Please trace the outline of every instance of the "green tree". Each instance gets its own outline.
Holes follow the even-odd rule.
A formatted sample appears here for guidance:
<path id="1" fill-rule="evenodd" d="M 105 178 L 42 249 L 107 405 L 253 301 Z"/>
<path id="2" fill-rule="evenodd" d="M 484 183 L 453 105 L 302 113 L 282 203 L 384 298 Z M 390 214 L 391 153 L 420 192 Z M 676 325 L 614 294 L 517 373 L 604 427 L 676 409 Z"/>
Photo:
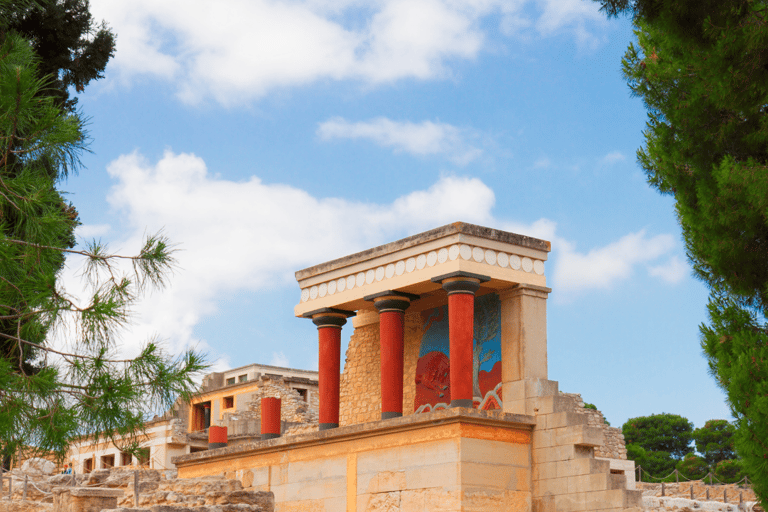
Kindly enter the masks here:
<path id="1" fill-rule="evenodd" d="M 685 458 L 676 464 L 676 469 L 686 478 L 696 480 L 704 478 L 709 473 L 709 465 L 705 459 L 692 453 L 686 454 Z"/>
<path id="2" fill-rule="evenodd" d="M 690 446 L 692 438 L 693 425 L 687 418 L 673 414 L 664 413 L 642 417 L 630 418 L 621 428 L 627 444 L 635 444 L 650 452 L 665 452 L 675 459 L 680 459 L 694 450 Z"/>
<path id="3" fill-rule="evenodd" d="M 693 433 L 693 438 L 695 442 L 697 451 L 702 455 L 708 464 L 714 465 L 723 460 L 730 460 L 736 457 L 733 438 L 736 430 L 734 426 L 726 420 L 708 420 L 703 427 L 695 429 Z"/>
<path id="4" fill-rule="evenodd" d="M 38 60 L 30 43 L 12 31 L 3 30 L 0 42 L 0 318 L 4 323 L 0 336 L 4 341 L 0 355 L 0 444 L 4 453 L 18 453 L 21 449 L 52 450 L 63 456 L 72 437 L 86 433 L 112 438 L 129 450 L 137 448 L 132 442 L 148 414 L 167 409 L 178 395 L 189 395 L 195 387 L 192 377 L 206 367 L 201 355 L 191 350 L 176 359 L 163 354 L 156 342 L 148 341 L 136 358 L 117 358 L 117 330 L 126 325 L 131 308 L 145 289 L 162 286 L 174 263 L 171 247 L 163 236 L 149 236 L 139 255 L 129 258 L 110 254 L 104 246 L 93 242 L 86 251 L 68 248 L 76 216 L 64 202 L 55 185 L 77 166 L 86 142 L 80 117 L 62 108 L 56 97 L 45 95 L 50 86 L 37 72 Z M 57 281 L 65 254 L 83 258 L 91 295 L 82 299 L 71 295 Z M 53 344 L 51 333 L 58 332 L 67 349 Z M 129 263 L 129 269 L 122 269 L 121 261 Z"/>
<path id="5" fill-rule="evenodd" d="M 597 0 L 609 16 L 632 15 L 638 42 L 630 46 L 622 62 L 623 71 L 633 93 L 642 98 L 648 110 L 644 147 L 638 151 L 638 159 L 651 185 L 661 193 L 673 195 L 688 254 L 696 275 L 710 286 L 709 325 L 701 325 L 702 343 L 713 376 L 726 392 L 737 430 L 733 442 L 763 504 L 768 498 L 768 329 L 765 320 L 768 315 L 768 113 L 768 3 L 764 0 Z"/>
<path id="6" fill-rule="evenodd" d="M 635 462 L 636 467 L 642 467 L 641 477 L 641 481 L 652 482 L 658 481 L 669 475 L 675 469 L 676 461 L 668 452 L 662 451 L 654 451 L 648 450 L 638 444 L 629 443 L 627 446 L 627 458 Z"/>
<path id="7" fill-rule="evenodd" d="M 744 478 L 743 465 L 741 461 L 737 459 L 732 460 L 724 460 L 719 462 L 714 469 L 714 476 L 723 483 L 736 483 Z"/>
<path id="8" fill-rule="evenodd" d="M 91 81 L 101 78 L 108 62 L 114 54 L 116 37 L 104 21 L 97 23 L 91 15 L 88 0 L 38 0 L 34 1 L 0 1 L 0 19 L 5 20 L 5 30 L 13 31 L 30 41 L 35 52 L 39 58 L 38 67 L 40 76 L 50 76 L 50 82 L 46 95 L 54 97 L 57 104 L 71 111 L 75 110 L 77 98 L 70 98 L 69 91 L 73 87 L 79 94 Z"/>

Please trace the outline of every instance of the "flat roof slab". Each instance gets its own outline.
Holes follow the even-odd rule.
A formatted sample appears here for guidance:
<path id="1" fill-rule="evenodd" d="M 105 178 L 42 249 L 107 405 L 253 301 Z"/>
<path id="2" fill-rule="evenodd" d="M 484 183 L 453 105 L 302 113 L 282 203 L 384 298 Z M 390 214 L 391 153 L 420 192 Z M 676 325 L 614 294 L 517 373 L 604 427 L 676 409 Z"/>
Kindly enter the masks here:
<path id="1" fill-rule="evenodd" d="M 436 293 L 442 292 L 441 284 L 431 282 L 432 278 L 458 271 L 482 275 L 491 278 L 482 284 L 479 294 L 507 288 L 516 284 L 523 284 L 546 287 L 545 262 L 551 249 L 550 242 L 522 235 L 461 222 L 457 222 L 384 245 L 298 271 L 295 275 L 301 289 L 300 303 L 294 308 L 296 317 L 323 308 L 334 308 L 352 311 L 373 308 L 373 304 L 363 298 L 388 290 L 394 290 L 419 295 L 421 299 L 413 302 L 413 310 L 430 307 Z"/>

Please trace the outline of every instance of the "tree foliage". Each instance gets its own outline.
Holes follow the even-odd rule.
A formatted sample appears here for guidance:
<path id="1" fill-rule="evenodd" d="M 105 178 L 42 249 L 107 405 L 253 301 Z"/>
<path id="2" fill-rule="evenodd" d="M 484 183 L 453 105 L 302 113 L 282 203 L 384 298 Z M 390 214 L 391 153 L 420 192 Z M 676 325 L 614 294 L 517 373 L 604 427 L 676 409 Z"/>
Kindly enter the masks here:
<path id="1" fill-rule="evenodd" d="M 761 500 L 768 501 L 768 358 L 766 354 L 768 303 L 768 116 L 768 3 L 764 0 L 597 0 L 609 16 L 632 15 L 638 43 L 630 45 L 621 65 L 631 90 L 645 102 L 648 112 L 644 146 L 638 152 L 638 159 L 651 185 L 661 193 L 673 195 L 688 254 L 696 275 L 710 286 L 709 310 L 710 324 L 701 326 L 702 344 L 713 374 L 726 393 L 736 423 L 735 446 Z"/>
<path id="2" fill-rule="evenodd" d="M 693 425 L 687 418 L 673 414 L 664 413 L 642 417 L 630 418 L 621 428 L 627 444 L 635 444 L 650 452 L 667 452 L 672 458 L 680 459 L 694 450 L 690 446 L 692 438 Z"/>
<path id="3" fill-rule="evenodd" d="M 676 468 L 682 476 L 689 479 L 696 480 L 704 478 L 709 472 L 709 466 L 707 462 L 704 458 L 689 452 L 684 458 L 676 464 Z"/>
<path id="4" fill-rule="evenodd" d="M 191 377 L 206 367 L 201 355 L 191 350 L 174 359 L 163 353 L 156 341 L 148 341 L 135 358 L 119 358 L 119 329 L 125 326 L 134 303 L 146 289 L 162 287 L 174 264 L 172 247 L 163 235 L 150 236 L 137 256 L 125 257 L 111 254 L 106 247 L 94 241 L 84 250 L 75 250 L 72 234 L 78 218 L 72 207 L 64 202 L 56 184 L 77 166 L 86 141 L 80 116 L 63 108 L 56 88 L 37 72 L 39 60 L 30 43 L 13 31 L 1 29 L 0 50 L 0 322 L 0 448 L 5 453 L 18 453 L 21 449 L 52 450 L 63 456 L 72 437 L 87 434 L 114 439 L 126 450 L 136 449 L 135 439 L 149 413 L 167 409 L 179 394 L 187 395 L 196 387 Z M 86 297 L 73 296 L 58 279 L 66 255 L 84 259 L 83 276 L 90 292 Z"/>
<path id="5" fill-rule="evenodd" d="M 114 54 L 116 37 L 104 21 L 97 23 L 91 15 L 88 0 L 38 0 L 33 1 L 0 1 L 0 19 L 6 20 L 4 30 L 13 31 L 29 41 L 39 60 L 39 75 L 51 77 L 46 95 L 53 96 L 57 104 L 71 111 L 75 109 L 77 98 L 70 98 L 68 90 L 72 87 L 79 93 L 92 81 L 101 78 L 108 62 Z"/>
<path id="6" fill-rule="evenodd" d="M 703 427 L 694 430 L 693 435 L 697 451 L 702 454 L 707 463 L 714 465 L 721 461 L 726 460 L 735 459 L 736 455 L 734 449 L 734 435 L 736 430 L 734 426 L 726 420 L 708 420 Z"/>

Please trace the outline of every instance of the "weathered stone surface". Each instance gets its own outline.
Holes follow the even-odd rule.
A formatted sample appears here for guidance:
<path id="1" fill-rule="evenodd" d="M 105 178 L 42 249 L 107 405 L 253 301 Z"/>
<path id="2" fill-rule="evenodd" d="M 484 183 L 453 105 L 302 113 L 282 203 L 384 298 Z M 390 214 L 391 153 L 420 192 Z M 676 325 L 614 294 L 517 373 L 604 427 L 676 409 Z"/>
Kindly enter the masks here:
<path id="1" fill-rule="evenodd" d="M 21 469 L 23 473 L 42 475 L 53 475 L 56 471 L 56 465 L 51 461 L 41 458 L 34 457 L 24 461 Z"/>
<path id="2" fill-rule="evenodd" d="M 0 512 L 53 512 L 53 505 L 50 503 L 44 503 L 39 501 L 25 500 L 7 500 L 0 499 Z"/>

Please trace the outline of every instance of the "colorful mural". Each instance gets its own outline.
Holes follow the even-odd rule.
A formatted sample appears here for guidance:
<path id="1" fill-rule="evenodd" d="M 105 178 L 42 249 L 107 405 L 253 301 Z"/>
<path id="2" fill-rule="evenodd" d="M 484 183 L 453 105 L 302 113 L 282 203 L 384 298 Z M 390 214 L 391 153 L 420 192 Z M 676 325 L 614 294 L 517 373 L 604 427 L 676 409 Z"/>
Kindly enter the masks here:
<path id="1" fill-rule="evenodd" d="M 450 375 L 448 309 L 448 305 L 422 311 L 423 332 L 415 377 L 416 387 L 416 395 L 414 405 L 415 412 L 425 412 L 448 407 L 450 403 Z M 500 409 L 502 404 L 501 381 L 501 355 L 500 302 L 497 294 L 492 293 L 475 299 L 473 366 L 474 407 L 483 410 Z"/>

